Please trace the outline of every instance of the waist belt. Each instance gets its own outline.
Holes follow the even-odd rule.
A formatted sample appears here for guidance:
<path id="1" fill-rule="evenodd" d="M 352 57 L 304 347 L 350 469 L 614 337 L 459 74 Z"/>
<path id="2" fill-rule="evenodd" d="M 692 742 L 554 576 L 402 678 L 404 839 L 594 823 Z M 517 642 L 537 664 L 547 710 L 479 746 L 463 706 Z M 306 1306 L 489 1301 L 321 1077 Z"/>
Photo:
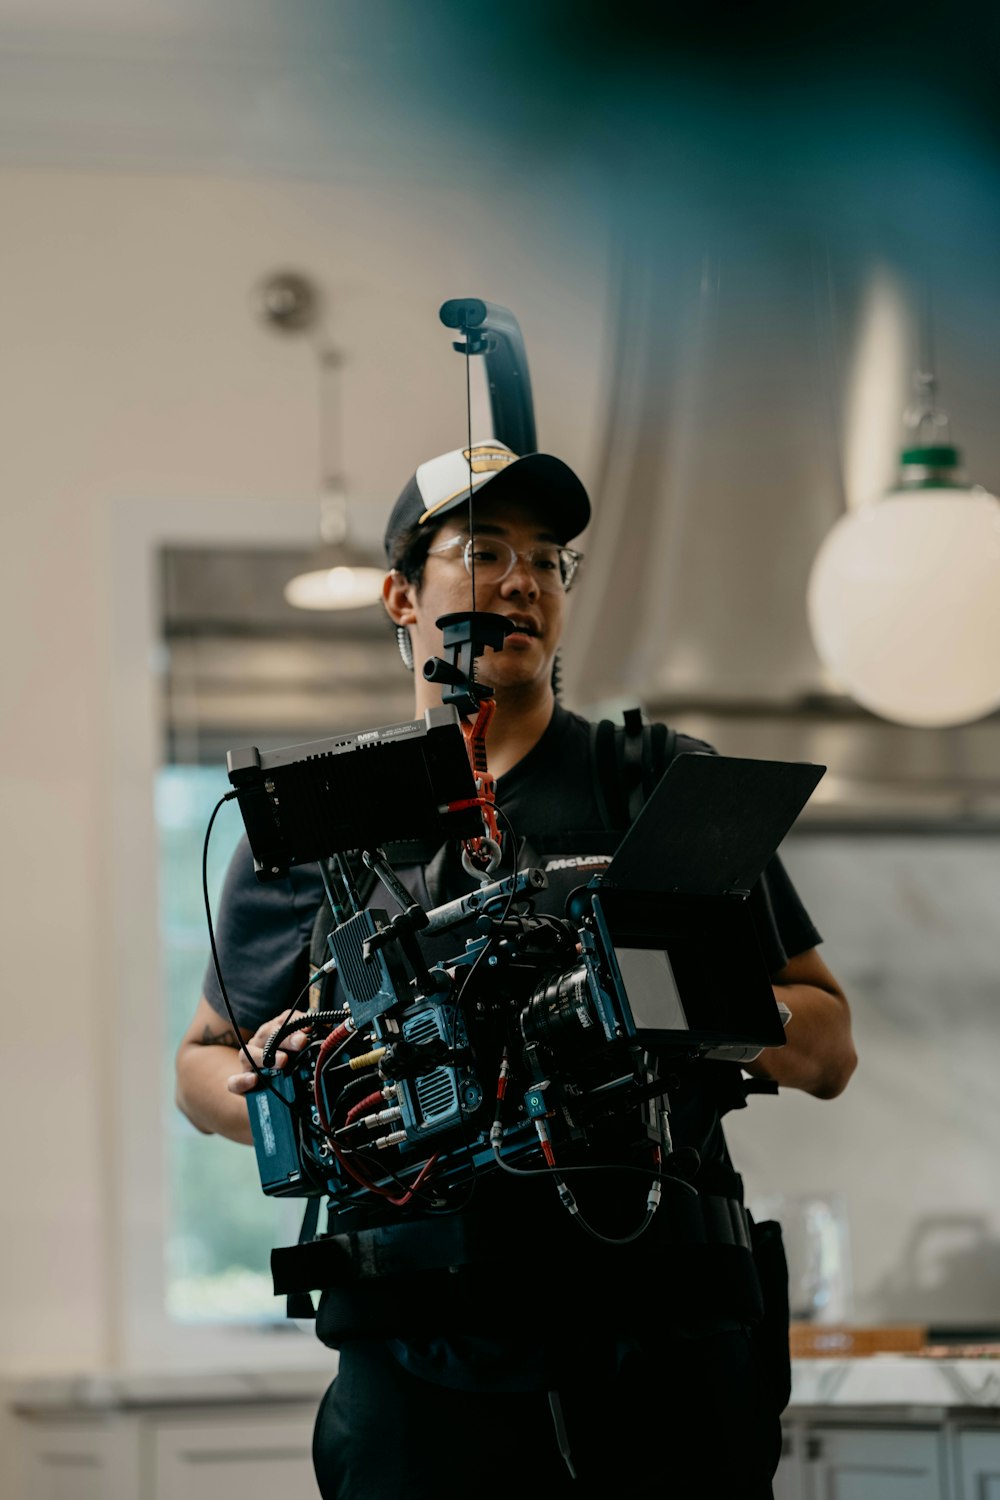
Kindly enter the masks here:
<path id="1" fill-rule="evenodd" d="M 750 1251 L 751 1244 L 748 1218 L 741 1202 L 734 1197 L 703 1193 L 663 1203 L 648 1232 L 627 1248 L 586 1240 L 568 1218 L 546 1225 L 544 1236 L 520 1218 L 510 1222 L 468 1214 L 387 1225 L 346 1234 L 335 1234 L 271 1252 L 271 1267 L 276 1295 L 343 1287 L 372 1280 L 469 1267 L 487 1269 L 493 1264 L 529 1263 L 541 1256 L 568 1252 L 577 1266 L 584 1260 L 597 1264 L 620 1262 L 624 1248 L 630 1261 L 646 1261 L 670 1247 L 731 1246 Z"/>

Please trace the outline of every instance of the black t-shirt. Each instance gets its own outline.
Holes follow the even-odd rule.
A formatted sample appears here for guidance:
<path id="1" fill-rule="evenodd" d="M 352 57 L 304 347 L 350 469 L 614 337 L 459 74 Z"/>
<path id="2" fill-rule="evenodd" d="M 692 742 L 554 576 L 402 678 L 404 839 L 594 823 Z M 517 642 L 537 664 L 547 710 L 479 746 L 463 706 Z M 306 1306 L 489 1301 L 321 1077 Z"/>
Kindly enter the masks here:
<path id="1" fill-rule="evenodd" d="M 537 911 L 562 917 L 567 896 L 609 863 L 619 836 L 603 827 L 591 770 L 591 739 L 589 722 L 557 705 L 549 726 L 535 747 L 497 783 L 497 802 L 516 838 L 505 837 L 505 867 L 510 870 L 515 847 L 519 866 L 536 865 L 546 871 L 549 886 L 534 899 Z M 217 942 L 226 986 L 240 1023 L 251 1029 L 283 1013 L 308 986 L 310 938 L 324 892 L 317 866 L 295 867 L 286 879 L 260 884 L 255 879 L 249 847 L 244 839 L 236 851 L 228 873 L 217 926 Z M 538 1352 L 497 1340 L 443 1338 L 420 1341 L 391 1341 L 394 1354 L 412 1371 L 445 1384 L 513 1387 L 534 1381 Z M 769 974 L 776 975 L 790 959 L 821 941 L 779 859 L 775 856 L 749 898 L 755 926 Z M 730 1167 L 720 1120 L 719 1094 L 716 1090 L 691 1080 L 671 1097 L 671 1124 L 675 1147 L 690 1146 L 698 1151 L 705 1173 Z M 426 866 L 396 867 L 399 877 L 420 903 L 430 908 L 474 888 L 476 882 L 462 869 L 458 845 L 446 845 Z M 581 1185 L 578 1197 L 585 1206 L 595 1205 L 609 1231 L 614 1218 L 633 1226 L 645 1191 L 629 1180 Z M 423 944 L 429 961 L 438 963 L 461 952 L 465 934 L 447 933 Z M 205 973 L 204 995 L 221 1014 L 224 1009 L 212 963 Z M 495 1182 L 493 1174 L 481 1199 L 505 1202 L 508 1183 Z M 525 1207 L 551 1187 L 547 1184 L 518 1185 Z M 677 752 L 710 750 L 703 742 L 678 734 Z M 701 1078 L 734 1074 L 734 1065 L 706 1063 Z M 380 886 L 373 901 L 392 912 L 394 902 Z"/>

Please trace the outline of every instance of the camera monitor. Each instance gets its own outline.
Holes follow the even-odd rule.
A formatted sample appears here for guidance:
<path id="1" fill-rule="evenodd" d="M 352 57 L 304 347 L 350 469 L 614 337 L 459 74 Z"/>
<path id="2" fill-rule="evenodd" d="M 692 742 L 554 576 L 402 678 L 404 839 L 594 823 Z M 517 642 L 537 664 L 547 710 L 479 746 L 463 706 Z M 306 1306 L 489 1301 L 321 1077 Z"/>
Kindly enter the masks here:
<path id="1" fill-rule="evenodd" d="M 825 773 L 826 766 L 719 756 L 707 753 L 682 753 L 674 759 L 641 810 L 603 876 L 602 887 L 718 896 L 727 892 L 749 892 Z"/>
<path id="2" fill-rule="evenodd" d="M 782 1045 L 783 1027 L 753 923 L 749 893 L 822 776 L 825 766 L 686 753 L 673 760 L 609 865 L 592 900 L 597 927 L 624 1004 L 625 1025 L 648 1046 L 759 1047 Z"/>
<path id="3" fill-rule="evenodd" d="M 258 880 L 267 881 L 287 874 L 289 867 L 353 849 L 372 849 L 387 841 L 473 837 L 483 831 L 476 805 L 449 812 L 448 805 L 471 801 L 477 793 L 456 709 L 450 707 L 427 709 L 424 719 L 264 752 L 252 747 L 227 754 L 229 779 L 237 793 Z"/>
<path id="4" fill-rule="evenodd" d="M 653 895 L 602 888 L 593 896 L 593 911 L 602 946 L 619 995 L 625 1025 L 635 1039 L 651 1048 L 700 1048 L 781 1046 L 784 1030 L 746 900 L 734 895 L 717 898 Z"/>

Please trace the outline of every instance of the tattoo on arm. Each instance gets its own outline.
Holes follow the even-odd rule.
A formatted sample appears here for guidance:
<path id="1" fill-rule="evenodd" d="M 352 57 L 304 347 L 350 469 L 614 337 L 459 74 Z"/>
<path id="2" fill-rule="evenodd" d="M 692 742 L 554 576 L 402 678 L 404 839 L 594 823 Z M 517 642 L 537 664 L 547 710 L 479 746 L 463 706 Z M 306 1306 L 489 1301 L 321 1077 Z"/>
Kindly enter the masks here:
<path id="1" fill-rule="evenodd" d="M 235 1049 L 240 1047 L 240 1041 L 232 1029 L 228 1028 L 220 1032 L 214 1032 L 206 1023 L 199 1044 L 206 1046 L 223 1046 Z"/>

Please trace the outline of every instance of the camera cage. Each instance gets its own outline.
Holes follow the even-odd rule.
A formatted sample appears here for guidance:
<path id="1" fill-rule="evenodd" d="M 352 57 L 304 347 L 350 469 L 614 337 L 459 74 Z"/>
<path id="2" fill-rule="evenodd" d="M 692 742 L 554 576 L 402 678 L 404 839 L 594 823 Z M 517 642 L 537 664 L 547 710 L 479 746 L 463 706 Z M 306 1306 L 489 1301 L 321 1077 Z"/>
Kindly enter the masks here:
<path id="1" fill-rule="evenodd" d="M 332 1120 L 336 1102 L 314 1045 L 296 1071 L 270 1075 L 247 1099 L 264 1192 L 275 1195 L 326 1196 L 341 1210 L 371 1201 L 373 1192 L 414 1213 L 429 1202 L 413 1195 L 431 1154 L 437 1203 L 493 1166 L 565 1156 L 585 1160 L 596 1121 L 642 1113 L 646 1135 L 670 1154 L 662 1062 L 683 1057 L 748 1058 L 783 1041 L 783 1025 L 754 931 L 746 897 L 823 773 L 823 767 L 686 753 L 673 760 L 603 874 L 592 882 L 574 920 L 531 915 L 530 898 L 547 884 L 541 870 L 516 871 L 427 913 L 397 881 L 379 846 L 392 839 L 471 837 L 482 826 L 458 711 L 449 705 L 413 722 L 264 753 L 253 748 L 229 754 L 229 766 L 260 880 L 275 879 L 292 865 L 358 850 L 401 909 L 396 916 L 360 901 L 343 858 L 335 860 L 343 882 L 341 911 L 353 912 L 328 938 L 344 994 L 348 1032 L 365 1036 L 373 1093 L 337 1127 Z M 474 931 L 446 962 L 427 968 L 420 936 L 474 925 Z M 498 1134 L 492 1095 L 503 1093 L 510 1070 L 524 1088 L 516 1119 Z M 500 1089 L 493 1085 L 502 1053 Z M 362 1152 L 353 1144 L 367 1130 Z"/>

